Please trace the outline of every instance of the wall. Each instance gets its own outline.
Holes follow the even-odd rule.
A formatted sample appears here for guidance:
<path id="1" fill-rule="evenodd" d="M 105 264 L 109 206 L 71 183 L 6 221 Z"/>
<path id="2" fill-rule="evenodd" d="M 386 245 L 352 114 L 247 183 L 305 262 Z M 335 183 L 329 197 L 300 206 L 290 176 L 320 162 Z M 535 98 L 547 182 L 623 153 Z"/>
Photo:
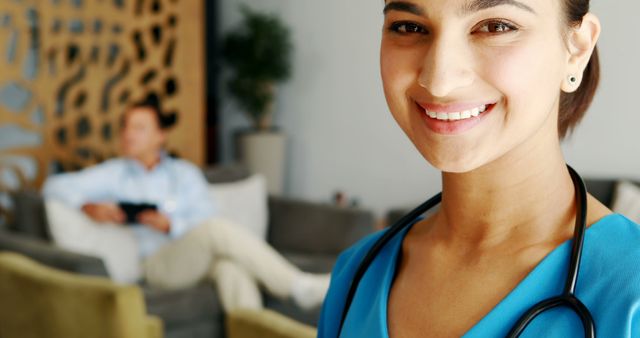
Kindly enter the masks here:
<path id="1" fill-rule="evenodd" d="M 637 81 L 640 77 L 640 45 L 638 39 L 640 27 L 633 21 L 640 9 L 640 2 L 632 0 L 618 0 L 616 1 L 593 1 L 592 11 L 598 15 L 603 25 L 603 30 L 599 44 L 601 54 L 602 80 L 598 94 L 586 118 L 576 131 L 573 137 L 565 142 L 565 153 L 568 161 L 587 175 L 599 177 L 615 177 L 640 178 L 640 153 L 637 148 L 640 143 L 640 106 L 635 102 L 640 88 Z"/>
<path id="2" fill-rule="evenodd" d="M 380 217 L 391 207 L 414 205 L 438 191 L 440 184 L 439 173 L 428 165 L 396 125 L 387 108 L 383 95 L 379 73 L 378 57 L 383 1 L 359 0 L 251 0 L 245 0 L 254 8 L 278 12 L 292 29 L 296 49 L 293 79 L 279 89 L 275 120 L 289 137 L 289 161 L 285 190 L 288 195 L 313 200 L 329 200 L 335 190 L 343 190 L 349 196 L 358 198 L 363 206 L 374 209 Z M 640 159 L 635 147 L 639 142 L 640 111 L 632 101 L 638 89 L 637 81 L 640 77 L 640 45 L 636 43 L 639 30 L 632 16 L 640 10 L 640 2 L 633 0 L 595 1 L 592 8 L 601 18 L 604 28 L 600 43 L 604 74 L 600 93 L 582 125 L 564 147 L 568 161 L 586 176 L 619 176 L 640 178 Z M 223 93 L 222 122 L 222 154 L 225 161 L 232 160 L 230 139 L 232 130 L 249 124 L 231 101 Z M 221 4 L 222 33 L 239 22 L 238 0 L 223 0 Z"/>
<path id="3" fill-rule="evenodd" d="M 38 186 L 50 171 L 72 170 L 84 167 L 114 156 L 118 151 L 117 136 L 122 112 L 129 105 L 152 93 L 161 98 L 164 113 L 176 113 L 178 121 L 169 137 L 170 150 L 198 164 L 204 163 L 203 92 L 202 3 L 198 1 L 182 4 L 166 1 L 55 1 L 26 0 L 22 1 L 0 1 L 0 119 L 0 164 L 3 169 L 9 164 L 24 171 L 29 185 Z M 0 170 L 0 184 L 10 182 L 15 189 L 15 176 Z"/>

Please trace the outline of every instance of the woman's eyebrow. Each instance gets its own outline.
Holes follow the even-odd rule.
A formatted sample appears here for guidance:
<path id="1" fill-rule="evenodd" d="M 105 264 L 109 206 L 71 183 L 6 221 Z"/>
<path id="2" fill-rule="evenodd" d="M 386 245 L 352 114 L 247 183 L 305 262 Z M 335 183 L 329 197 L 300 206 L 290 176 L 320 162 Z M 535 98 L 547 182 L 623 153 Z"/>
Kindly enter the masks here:
<path id="1" fill-rule="evenodd" d="M 383 14 L 387 14 L 390 11 L 399 11 L 408 12 L 416 15 L 421 16 L 425 13 L 422 8 L 416 5 L 409 2 L 398 1 L 394 1 L 386 4 L 383 10 Z"/>
<path id="2" fill-rule="evenodd" d="M 519 1 L 515 0 L 473 0 L 465 4 L 461 10 L 462 15 L 482 10 L 503 5 L 511 5 L 535 14 L 537 13 L 529 6 Z"/>
<path id="3" fill-rule="evenodd" d="M 466 15 L 470 13 L 494 7 L 505 5 L 511 5 L 535 14 L 537 13 L 529 6 L 517 0 L 472 0 L 464 5 L 460 11 L 460 15 Z M 410 2 L 400 1 L 393 1 L 386 4 L 382 14 L 386 14 L 390 11 L 398 11 L 407 12 L 416 15 L 421 16 L 425 14 L 425 11 L 419 6 Z"/>

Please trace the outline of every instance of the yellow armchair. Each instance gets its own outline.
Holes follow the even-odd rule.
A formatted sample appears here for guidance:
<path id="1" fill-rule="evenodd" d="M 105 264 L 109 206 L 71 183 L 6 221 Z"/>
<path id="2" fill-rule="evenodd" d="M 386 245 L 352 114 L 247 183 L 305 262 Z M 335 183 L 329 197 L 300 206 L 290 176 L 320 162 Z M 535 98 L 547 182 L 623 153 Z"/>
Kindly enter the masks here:
<path id="1" fill-rule="evenodd" d="M 228 338 L 254 338 L 258 337 L 263 338 L 315 338 L 317 334 L 316 328 L 307 325 L 296 321 L 276 312 L 266 309 L 262 310 L 242 309 L 232 310 L 226 317 L 226 325 Z"/>
<path id="2" fill-rule="evenodd" d="M 50 268 L 21 255 L 7 252 L 0 252 L 0 338 L 72 338 L 76 337 L 115 338 L 161 338 L 163 334 L 162 323 L 159 318 L 147 315 L 142 293 L 137 286 L 117 284 L 105 278 L 78 275 Z"/>

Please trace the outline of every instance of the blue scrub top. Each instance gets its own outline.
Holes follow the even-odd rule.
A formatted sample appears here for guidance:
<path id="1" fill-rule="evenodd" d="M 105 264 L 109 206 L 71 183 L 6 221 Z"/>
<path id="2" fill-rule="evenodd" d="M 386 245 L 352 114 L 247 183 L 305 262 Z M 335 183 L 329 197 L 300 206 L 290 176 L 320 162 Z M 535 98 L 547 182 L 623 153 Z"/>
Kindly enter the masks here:
<path id="1" fill-rule="evenodd" d="M 576 295 L 589 309 L 594 319 L 597 337 L 640 338 L 640 226 L 620 214 L 611 214 L 591 225 L 586 231 L 580 271 L 576 288 Z M 566 278 L 571 248 L 570 239 L 553 250 L 495 307 L 462 337 L 468 338 L 483 337 L 505 337 L 522 314 L 539 301 L 561 294 Z M 387 315 L 388 299 L 404 237 L 411 226 L 408 226 L 391 240 L 378 255 L 361 280 L 341 333 L 340 337 L 388 338 Z M 334 268 L 330 288 L 324 303 L 318 327 L 318 338 L 332 338 L 336 337 L 349 286 L 358 266 L 370 248 L 386 230 L 382 230 L 363 239 L 341 254 Z M 536 318 L 520 337 L 583 337 L 584 333 L 580 320 L 570 309 L 557 308 L 545 312 Z M 419 216 L 411 225 L 423 218 Z"/>

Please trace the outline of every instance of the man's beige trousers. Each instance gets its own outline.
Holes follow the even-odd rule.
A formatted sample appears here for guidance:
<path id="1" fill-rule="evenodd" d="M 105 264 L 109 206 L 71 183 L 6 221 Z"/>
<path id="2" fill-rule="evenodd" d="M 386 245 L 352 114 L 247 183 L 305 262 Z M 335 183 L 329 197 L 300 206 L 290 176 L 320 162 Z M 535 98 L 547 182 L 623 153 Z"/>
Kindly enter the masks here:
<path id="1" fill-rule="evenodd" d="M 209 280 L 215 283 L 223 308 L 227 311 L 238 307 L 249 308 L 262 308 L 262 299 L 259 289 L 260 285 L 273 295 L 280 298 L 291 297 L 291 288 L 294 280 L 301 272 L 281 256 L 263 240 L 258 238 L 240 225 L 218 218 L 210 220 L 193 229 L 183 236 L 166 244 L 157 252 L 139 264 L 138 247 L 136 239 L 130 228 L 112 224 L 100 224 L 96 223 L 79 211 L 54 200 L 48 200 L 46 206 L 47 216 L 51 232 L 56 245 L 69 250 L 102 258 L 111 277 L 117 282 L 132 283 L 142 275 L 151 286 L 173 289 L 190 287 L 204 280 Z"/>
<path id="2" fill-rule="evenodd" d="M 240 226 L 221 219 L 211 219 L 190 231 L 182 237 L 167 244 L 143 262 L 143 273 L 148 283 L 155 287 L 171 289 L 188 288 L 205 279 L 210 279 L 215 283 L 223 308 L 227 311 L 238 307 L 249 308 L 262 308 L 262 298 L 257 284 L 264 286 L 269 293 L 280 298 L 288 298 L 294 278 L 301 272 L 286 260 L 265 242 Z"/>

